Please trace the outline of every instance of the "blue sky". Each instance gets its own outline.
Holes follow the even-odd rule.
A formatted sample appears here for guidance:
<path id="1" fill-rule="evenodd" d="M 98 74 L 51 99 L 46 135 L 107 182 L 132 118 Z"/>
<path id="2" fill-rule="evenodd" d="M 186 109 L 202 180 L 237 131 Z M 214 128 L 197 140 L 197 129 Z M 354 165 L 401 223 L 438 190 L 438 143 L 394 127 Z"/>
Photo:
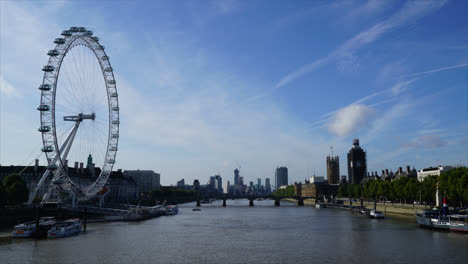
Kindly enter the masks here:
<path id="1" fill-rule="evenodd" d="M 70 26 L 84 26 L 94 31 L 106 48 L 115 72 L 121 107 L 121 134 L 115 169 L 151 169 L 161 173 L 162 185 L 173 184 L 182 177 L 189 182 L 199 178 L 203 184 L 211 174 L 219 173 L 226 180 L 232 180 L 236 161 L 242 166 L 241 174 L 248 181 L 273 177 L 276 166 L 288 166 L 290 182 L 303 180 L 312 174 L 326 175 L 325 159 L 333 145 L 334 153 L 340 156 L 340 174 L 347 175 L 346 156 L 354 138 L 358 138 L 367 153 L 369 171 L 379 171 L 409 165 L 418 168 L 437 165 L 468 164 L 468 3 L 463 1 L 175 1 L 34 1 L 0 1 L 0 164 L 29 164 L 39 154 L 43 165 L 46 159 L 40 153 L 39 114 L 36 109 L 40 99 L 37 87 L 42 81 L 41 67 L 47 63 L 47 51 L 53 48 L 53 39 Z"/>

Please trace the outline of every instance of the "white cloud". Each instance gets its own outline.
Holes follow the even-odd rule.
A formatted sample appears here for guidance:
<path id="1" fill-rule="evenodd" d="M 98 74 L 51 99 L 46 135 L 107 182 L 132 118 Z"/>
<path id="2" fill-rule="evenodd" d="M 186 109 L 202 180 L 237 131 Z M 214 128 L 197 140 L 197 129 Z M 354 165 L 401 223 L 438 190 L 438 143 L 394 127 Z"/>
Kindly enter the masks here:
<path id="1" fill-rule="evenodd" d="M 12 86 L 14 85 L 12 85 L 3 78 L 3 76 L 0 76 L 0 93 L 2 93 L 9 97 L 16 97 L 20 95 L 17 89 Z"/>
<path id="2" fill-rule="evenodd" d="M 331 116 L 326 124 L 326 126 L 330 132 L 336 135 L 341 136 L 346 136 L 360 129 L 364 128 L 368 128 L 369 123 L 375 118 L 377 111 L 373 108 L 369 107 L 365 105 L 357 104 L 353 104 L 339 110 Z"/>

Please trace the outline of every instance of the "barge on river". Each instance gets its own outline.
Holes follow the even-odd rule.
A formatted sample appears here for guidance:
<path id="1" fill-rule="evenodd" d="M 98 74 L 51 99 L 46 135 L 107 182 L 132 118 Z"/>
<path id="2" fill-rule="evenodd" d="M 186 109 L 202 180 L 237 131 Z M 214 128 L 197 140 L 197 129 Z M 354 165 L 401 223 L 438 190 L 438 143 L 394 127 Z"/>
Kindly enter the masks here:
<path id="1" fill-rule="evenodd" d="M 458 231 L 468 233 L 468 215 L 464 214 L 451 214 L 444 216 L 437 213 L 437 211 L 429 210 L 423 210 L 423 213 L 416 213 L 415 218 L 416 216 L 416 221 L 420 226 L 438 229 L 450 231 Z"/>

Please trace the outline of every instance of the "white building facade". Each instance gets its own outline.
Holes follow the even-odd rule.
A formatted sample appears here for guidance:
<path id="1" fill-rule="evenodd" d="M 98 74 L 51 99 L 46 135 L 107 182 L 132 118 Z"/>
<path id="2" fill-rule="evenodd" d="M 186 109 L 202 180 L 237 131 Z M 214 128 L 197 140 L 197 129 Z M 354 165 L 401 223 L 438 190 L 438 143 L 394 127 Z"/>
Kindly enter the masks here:
<path id="1" fill-rule="evenodd" d="M 449 166 L 439 166 L 437 167 L 431 167 L 419 170 L 417 174 L 417 178 L 419 181 L 423 181 L 426 177 L 431 176 L 440 176 L 442 172 L 447 171 L 453 169 L 453 167 Z"/>

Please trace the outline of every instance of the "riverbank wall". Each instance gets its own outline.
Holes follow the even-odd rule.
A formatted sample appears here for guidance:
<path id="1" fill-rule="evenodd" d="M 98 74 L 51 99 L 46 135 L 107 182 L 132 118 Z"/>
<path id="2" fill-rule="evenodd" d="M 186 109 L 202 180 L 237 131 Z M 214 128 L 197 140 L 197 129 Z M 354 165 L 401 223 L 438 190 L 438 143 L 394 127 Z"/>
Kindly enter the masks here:
<path id="1" fill-rule="evenodd" d="M 384 214 L 389 213 L 394 214 L 398 214 L 410 216 L 414 216 L 415 212 L 424 210 L 425 209 L 430 209 L 429 205 L 418 205 L 408 204 L 386 203 L 377 203 L 376 209 L 380 211 L 384 212 Z M 308 205 L 312 206 L 315 205 L 315 199 L 304 199 L 304 205 Z M 372 202 L 363 202 L 363 206 L 370 210 L 373 209 L 374 203 Z M 291 198 L 287 198 L 282 200 L 297 204 L 297 200 Z M 360 201 L 353 202 L 353 206 L 359 206 L 361 205 Z M 345 205 L 349 205 L 349 202 L 344 202 Z"/>

